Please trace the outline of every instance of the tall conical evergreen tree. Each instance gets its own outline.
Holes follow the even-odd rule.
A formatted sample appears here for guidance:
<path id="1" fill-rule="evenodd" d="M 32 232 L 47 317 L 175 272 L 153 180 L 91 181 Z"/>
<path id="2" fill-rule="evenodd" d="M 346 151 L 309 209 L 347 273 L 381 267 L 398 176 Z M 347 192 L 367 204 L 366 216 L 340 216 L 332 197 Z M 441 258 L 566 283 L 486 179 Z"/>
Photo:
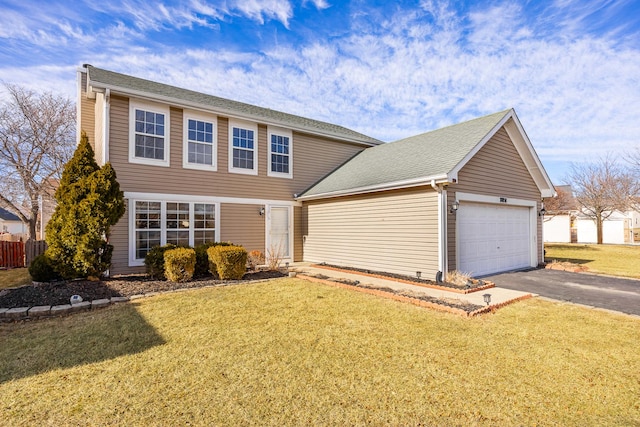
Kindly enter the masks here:
<path id="1" fill-rule="evenodd" d="M 99 277 L 109 268 L 113 248 L 107 241 L 111 227 L 121 218 L 125 211 L 123 194 L 120 190 L 115 171 L 109 163 L 100 169 L 95 160 L 95 155 L 84 130 L 79 144 L 71 160 L 66 164 L 59 187 L 55 195 L 57 207 L 47 226 L 46 240 L 48 245 L 47 254 L 58 273 L 65 278 L 70 278 L 94 276 Z"/>

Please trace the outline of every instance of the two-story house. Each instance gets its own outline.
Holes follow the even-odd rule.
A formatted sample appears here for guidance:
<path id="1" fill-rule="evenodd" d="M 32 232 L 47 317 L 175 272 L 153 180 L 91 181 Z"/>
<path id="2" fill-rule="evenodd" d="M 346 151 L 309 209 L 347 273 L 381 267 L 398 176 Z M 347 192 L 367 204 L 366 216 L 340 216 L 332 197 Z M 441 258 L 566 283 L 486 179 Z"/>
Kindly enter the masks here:
<path id="1" fill-rule="evenodd" d="M 78 71 L 78 128 L 86 131 L 95 150 L 98 163 L 112 162 L 126 199 L 127 213 L 112 230 L 110 241 L 114 246 L 111 274 L 143 271 L 143 259 L 151 247 L 168 243 L 193 245 L 213 241 L 231 241 L 250 250 L 278 250 L 285 261 L 303 260 L 302 205 L 293 195 L 303 191 L 361 150 L 382 142 L 343 127 L 133 77 L 85 65 Z"/>
<path id="2" fill-rule="evenodd" d="M 535 266 L 543 260 L 541 200 L 556 193 L 513 108 L 388 144 L 343 127 L 166 85 L 85 65 L 78 71 L 78 128 L 88 133 L 100 165 L 111 161 L 127 201 L 127 212 L 109 236 L 114 247 L 111 274 L 143 271 L 143 259 L 151 247 L 168 243 L 194 245 L 211 241 L 231 241 L 252 250 L 281 252 L 284 261 L 321 262 L 439 279 L 455 269 L 476 275 Z"/>

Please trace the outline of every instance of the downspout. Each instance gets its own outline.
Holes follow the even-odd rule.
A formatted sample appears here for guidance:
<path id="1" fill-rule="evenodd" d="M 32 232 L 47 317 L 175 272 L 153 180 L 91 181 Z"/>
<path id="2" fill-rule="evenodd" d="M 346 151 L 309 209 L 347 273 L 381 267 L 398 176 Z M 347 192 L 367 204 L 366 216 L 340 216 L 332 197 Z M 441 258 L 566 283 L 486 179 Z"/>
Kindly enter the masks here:
<path id="1" fill-rule="evenodd" d="M 446 189 L 436 184 L 435 180 L 431 180 L 431 187 L 438 193 L 438 268 L 439 270 L 436 276 L 436 281 L 446 281 L 448 257 L 447 249 L 448 245 L 447 243 L 448 239 L 447 232 L 447 194 Z"/>
<path id="2" fill-rule="evenodd" d="M 105 92 L 104 104 L 103 119 L 103 156 L 103 165 L 109 161 L 109 141 L 110 105 L 110 89 L 106 89 Z"/>

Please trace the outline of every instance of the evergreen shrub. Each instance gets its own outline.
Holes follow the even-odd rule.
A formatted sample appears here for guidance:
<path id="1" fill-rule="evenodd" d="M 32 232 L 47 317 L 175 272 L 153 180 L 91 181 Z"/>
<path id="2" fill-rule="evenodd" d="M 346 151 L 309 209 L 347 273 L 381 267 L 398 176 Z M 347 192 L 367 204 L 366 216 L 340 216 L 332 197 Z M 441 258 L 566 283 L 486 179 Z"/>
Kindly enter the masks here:
<path id="1" fill-rule="evenodd" d="M 160 279 L 165 279 L 165 262 L 164 255 L 166 251 L 177 248 L 172 244 L 167 244 L 163 246 L 155 246 L 146 254 L 144 262 L 146 267 L 147 274 L 153 278 Z"/>
<path id="2" fill-rule="evenodd" d="M 209 242 L 195 246 L 196 258 L 196 265 L 195 270 L 194 277 L 202 277 L 211 274 L 216 278 L 218 278 L 218 276 L 215 265 L 210 263 L 207 251 L 210 247 L 217 246 L 229 246 L 233 243 L 225 242 Z"/>
<path id="3" fill-rule="evenodd" d="M 208 249 L 207 253 L 211 263 L 215 264 L 216 270 L 220 279 L 227 280 L 227 279 L 238 280 L 242 278 L 246 272 L 247 252 L 242 246 L 213 246 Z"/>
<path id="4" fill-rule="evenodd" d="M 196 251 L 191 248 L 180 247 L 168 250 L 164 252 L 164 274 L 169 281 L 176 282 L 185 282 L 191 280 L 194 274 L 196 262 Z"/>
<path id="5" fill-rule="evenodd" d="M 28 268 L 29 273 L 34 281 L 41 282 L 50 282 L 59 279 L 60 277 L 56 272 L 51 263 L 51 261 L 46 254 L 41 254 L 34 258 Z"/>

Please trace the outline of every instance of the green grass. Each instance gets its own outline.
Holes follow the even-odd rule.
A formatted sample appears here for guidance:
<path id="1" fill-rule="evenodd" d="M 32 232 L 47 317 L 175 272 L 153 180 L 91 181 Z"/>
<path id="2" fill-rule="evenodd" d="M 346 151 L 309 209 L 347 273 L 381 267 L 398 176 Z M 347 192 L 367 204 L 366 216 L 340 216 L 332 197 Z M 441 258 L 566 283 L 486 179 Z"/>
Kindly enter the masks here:
<path id="1" fill-rule="evenodd" d="M 15 268 L 17 269 L 0 270 L 0 289 L 20 286 L 24 285 L 31 284 L 32 280 L 30 276 L 27 268 Z"/>
<path id="2" fill-rule="evenodd" d="M 499 310 L 494 314 L 469 319 L 359 293 L 291 278 L 260 283 L 169 294 L 63 318 L 0 326 L 0 425 L 13 425 L 379 425 L 640 425 L 640 319 L 531 299 Z"/>
<path id="3" fill-rule="evenodd" d="M 614 245 L 558 244 L 553 244 L 545 243 L 546 254 L 545 259 L 547 262 L 558 261 L 565 261 L 586 266 L 589 272 L 620 276 L 629 277 L 640 278 L 640 246 Z"/>

